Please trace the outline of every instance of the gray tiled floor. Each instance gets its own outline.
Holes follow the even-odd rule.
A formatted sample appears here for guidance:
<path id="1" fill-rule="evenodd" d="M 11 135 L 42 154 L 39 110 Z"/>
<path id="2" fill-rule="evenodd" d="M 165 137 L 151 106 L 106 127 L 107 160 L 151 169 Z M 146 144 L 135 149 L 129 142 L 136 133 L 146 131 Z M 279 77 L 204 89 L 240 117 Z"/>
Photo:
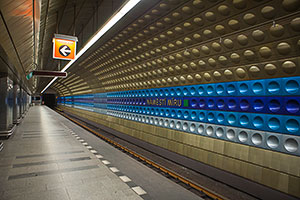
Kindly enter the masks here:
<path id="1" fill-rule="evenodd" d="M 45 200 L 56 199 L 64 200 L 79 199 L 141 199 L 128 185 L 123 182 L 73 136 L 67 130 L 57 118 L 58 114 L 43 106 L 31 107 L 24 120 L 18 127 L 13 136 L 8 140 L 4 142 L 4 148 L 0 155 L 0 199 L 3 200 L 31 199 L 29 200 L 41 199 Z"/>

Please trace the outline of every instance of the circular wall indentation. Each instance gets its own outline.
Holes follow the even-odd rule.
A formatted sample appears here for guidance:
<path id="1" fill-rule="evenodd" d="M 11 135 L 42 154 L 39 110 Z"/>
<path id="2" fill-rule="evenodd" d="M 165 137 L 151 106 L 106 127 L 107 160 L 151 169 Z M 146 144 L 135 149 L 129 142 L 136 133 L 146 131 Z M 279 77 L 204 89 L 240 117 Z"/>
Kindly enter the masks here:
<path id="1" fill-rule="evenodd" d="M 224 74 L 226 78 L 226 79 L 230 80 L 233 79 L 233 72 L 231 70 L 227 69 L 224 71 Z"/>
<path id="2" fill-rule="evenodd" d="M 192 99 L 191 101 L 191 105 L 193 108 L 197 107 L 197 100 L 196 99 Z"/>
<path id="3" fill-rule="evenodd" d="M 252 143 L 256 145 L 260 145 L 261 144 L 263 139 L 261 134 L 257 133 L 254 133 L 251 138 Z"/>
<path id="4" fill-rule="evenodd" d="M 216 136 L 220 138 L 221 137 L 224 135 L 224 129 L 220 127 L 218 128 L 217 128 L 216 132 Z"/>
<path id="5" fill-rule="evenodd" d="M 243 18 L 243 19 L 245 22 L 246 23 L 249 25 L 254 25 L 257 21 L 257 19 L 255 15 L 251 13 L 248 13 L 244 15 Z"/>
<path id="6" fill-rule="evenodd" d="M 227 93 L 230 95 L 234 94 L 236 91 L 236 89 L 234 85 L 233 84 L 229 84 L 227 87 Z"/>
<path id="7" fill-rule="evenodd" d="M 258 94 L 263 92 L 263 85 L 259 82 L 257 82 L 253 84 L 252 89 L 253 93 Z"/>
<path id="8" fill-rule="evenodd" d="M 242 34 L 237 36 L 237 40 L 239 44 L 244 46 L 248 44 L 248 37 Z"/>
<path id="9" fill-rule="evenodd" d="M 293 80 L 290 80 L 286 82 L 285 87 L 286 92 L 291 93 L 289 94 L 294 94 L 298 92 L 299 90 L 299 85 L 297 81 Z"/>
<path id="10" fill-rule="evenodd" d="M 239 92 L 242 94 L 246 94 L 248 91 L 248 85 L 244 83 L 243 83 L 239 85 Z"/>
<path id="11" fill-rule="evenodd" d="M 209 99 L 207 104 L 209 109 L 212 109 L 215 105 L 213 100 L 211 99 Z"/>
<path id="12" fill-rule="evenodd" d="M 198 128 L 198 130 L 197 130 L 199 134 L 203 134 L 204 132 L 204 126 L 203 125 L 199 125 Z"/>
<path id="13" fill-rule="evenodd" d="M 177 88 L 176 90 L 176 94 L 177 96 L 181 96 L 181 92 L 182 94 L 181 89 Z"/>
<path id="14" fill-rule="evenodd" d="M 297 151 L 299 146 L 298 142 L 294 139 L 292 138 L 287 138 L 289 139 L 285 140 L 284 145 L 285 149 L 289 152 L 295 152 Z"/>
<path id="15" fill-rule="evenodd" d="M 296 17 L 296 18 L 292 20 L 290 24 L 291 24 L 292 29 L 296 31 L 300 31 L 300 17 Z"/>
<path id="16" fill-rule="evenodd" d="M 229 15 L 230 11 L 229 7 L 226 5 L 220 5 L 218 8 L 218 12 L 223 15 L 225 16 Z"/>
<path id="17" fill-rule="evenodd" d="M 196 94 L 196 90 L 193 86 L 191 89 L 190 87 L 190 91 L 191 95 L 195 95 Z"/>
<path id="18" fill-rule="evenodd" d="M 162 126 L 164 123 L 163 119 L 160 119 L 159 121 L 159 125 Z"/>
<path id="19" fill-rule="evenodd" d="M 286 42 L 282 42 L 277 45 L 277 50 L 280 54 L 285 55 L 289 54 L 291 51 L 292 50 L 290 44 L 289 44 Z"/>
<path id="20" fill-rule="evenodd" d="M 212 95 L 214 91 L 213 87 L 212 86 L 208 86 L 207 89 L 207 93 L 208 95 Z"/>
<path id="21" fill-rule="evenodd" d="M 223 43 L 224 44 L 226 48 L 232 49 L 234 47 L 234 43 L 230 38 L 229 40 L 228 38 L 224 40 Z"/>
<path id="22" fill-rule="evenodd" d="M 297 67 L 297 65 L 292 61 L 286 61 L 282 64 L 282 68 L 285 73 L 290 74 L 294 73 L 296 71 Z"/>
<path id="23" fill-rule="evenodd" d="M 268 75 L 272 75 L 276 74 L 277 70 L 277 67 L 273 64 L 269 63 L 265 65 L 264 68 L 266 72 Z"/>
<path id="24" fill-rule="evenodd" d="M 201 85 L 198 89 L 198 91 L 199 95 L 203 95 L 204 93 L 204 89 Z"/>
<path id="25" fill-rule="evenodd" d="M 201 109 L 205 108 L 205 100 L 204 99 L 200 99 L 199 102 L 199 106 Z"/>
<path id="26" fill-rule="evenodd" d="M 208 112 L 207 119 L 209 122 L 215 121 L 214 120 L 214 114 L 210 112 L 209 114 Z"/>
<path id="27" fill-rule="evenodd" d="M 193 6 L 197 7 L 198 8 L 202 8 L 206 5 L 205 4 L 202 0 L 194 0 L 193 2 Z"/>
<path id="28" fill-rule="evenodd" d="M 228 21 L 228 26 L 233 30 L 239 30 L 240 28 L 239 21 L 234 19 L 232 19 Z"/>
<path id="29" fill-rule="evenodd" d="M 191 114 L 191 118 L 192 120 L 196 120 L 197 115 L 195 111 L 194 110 Z"/>
<path id="30" fill-rule="evenodd" d="M 214 135 L 213 134 L 213 127 L 212 126 L 208 126 L 206 129 L 206 134 L 210 136 Z"/>
<path id="31" fill-rule="evenodd" d="M 267 124 L 269 128 L 275 131 L 279 129 L 280 127 L 280 122 L 277 118 L 273 117 L 269 119 Z"/>
<path id="32" fill-rule="evenodd" d="M 216 19 L 216 17 L 214 13 L 212 12 L 207 12 L 203 15 L 205 16 L 207 20 L 211 21 L 215 21 Z"/>
<path id="33" fill-rule="evenodd" d="M 206 72 L 205 74 L 204 72 L 204 78 L 206 81 L 210 81 L 211 79 L 211 75 L 210 74 Z"/>
<path id="34" fill-rule="evenodd" d="M 220 80 L 222 76 L 222 74 L 220 72 L 216 71 L 214 71 L 213 75 L 216 80 Z"/>
<path id="35" fill-rule="evenodd" d="M 229 99 L 228 103 L 228 107 L 230 110 L 234 110 L 238 107 L 237 106 L 235 99 Z"/>
<path id="36" fill-rule="evenodd" d="M 220 44 L 216 42 L 213 42 L 211 46 L 216 52 L 218 52 L 222 50 L 222 48 Z"/>
<path id="37" fill-rule="evenodd" d="M 242 9 L 246 8 L 247 4 L 247 0 L 233 0 L 232 2 L 235 8 Z"/>
<path id="38" fill-rule="evenodd" d="M 240 78 L 245 78 L 246 74 L 246 71 L 242 68 L 237 68 L 236 71 L 237 76 Z"/>
<path id="39" fill-rule="evenodd" d="M 217 115 L 217 119 L 218 123 L 223 123 L 225 119 L 224 114 L 220 113 Z"/>
<path id="40" fill-rule="evenodd" d="M 209 54 L 210 52 L 210 51 L 209 47 L 208 47 L 204 45 L 202 46 L 201 47 L 201 51 L 206 54 Z"/>
<path id="41" fill-rule="evenodd" d="M 279 83 L 275 81 L 272 81 L 268 83 L 267 89 L 269 93 L 274 94 L 279 93 L 280 89 L 280 87 Z"/>
<path id="42" fill-rule="evenodd" d="M 177 111 L 177 118 L 181 118 L 182 117 L 182 113 L 179 109 L 179 111 Z"/>
<path id="43" fill-rule="evenodd" d="M 176 117 L 176 112 L 177 111 L 173 110 L 171 112 L 171 117 L 174 117 L 172 118 Z"/>
<path id="44" fill-rule="evenodd" d="M 279 139 L 275 136 L 269 136 L 267 139 L 267 145 L 271 148 L 277 148 L 279 144 Z"/>
<path id="45" fill-rule="evenodd" d="M 170 128 L 174 128 L 175 127 L 175 123 L 176 122 L 172 121 L 170 123 Z"/>
<path id="46" fill-rule="evenodd" d="M 183 115 L 184 119 L 187 119 L 189 116 L 189 112 L 187 111 L 185 111 Z"/>
<path id="47" fill-rule="evenodd" d="M 265 33 L 263 31 L 259 30 L 254 30 L 252 33 L 252 35 L 253 39 L 259 42 L 263 41 L 265 38 Z"/>
<path id="48" fill-rule="evenodd" d="M 170 126 L 169 125 L 169 120 L 166 119 L 164 125 L 166 127 Z"/>
<path id="49" fill-rule="evenodd" d="M 295 113 L 299 112 L 300 108 L 300 106 L 299 102 L 293 99 L 289 100 L 288 100 L 286 104 L 286 110 L 290 113 Z"/>
<path id="50" fill-rule="evenodd" d="M 295 119 L 290 119 L 288 120 L 287 120 L 286 124 L 286 128 L 289 132 L 294 133 L 299 131 L 299 122 Z"/>
<path id="51" fill-rule="evenodd" d="M 259 53 L 261 56 L 262 57 L 266 59 L 270 57 L 271 57 L 272 53 L 271 49 L 269 47 L 265 46 L 264 46 L 259 49 Z"/>
<path id="52" fill-rule="evenodd" d="M 279 111 L 281 107 L 280 102 L 278 100 L 274 99 L 273 99 L 268 103 L 268 107 L 271 112 L 275 113 Z"/>
<path id="53" fill-rule="evenodd" d="M 244 55 L 245 58 L 250 61 L 253 61 L 256 57 L 255 53 L 251 50 L 245 50 L 243 55 Z"/>
<path id="54" fill-rule="evenodd" d="M 295 10 L 299 9 L 300 5 L 300 1 L 298 0 L 283 0 L 282 4 L 284 9 L 291 12 L 292 11 L 297 11 Z"/>
<path id="55" fill-rule="evenodd" d="M 240 131 L 242 132 L 239 132 L 238 137 L 239 141 L 244 143 L 245 142 L 248 140 L 248 133 L 244 131 Z"/>
<path id="56" fill-rule="evenodd" d="M 218 85 L 216 89 L 216 91 L 218 95 L 222 95 L 224 92 L 224 87 L 222 85 Z"/>
<path id="57" fill-rule="evenodd" d="M 249 120 L 248 116 L 244 115 L 243 114 L 240 118 L 240 123 L 239 121 L 240 125 L 245 126 L 247 126 L 249 124 Z"/>
<path id="58" fill-rule="evenodd" d="M 159 123 L 158 118 L 155 118 L 154 123 L 156 125 L 160 124 Z"/>
<path id="59" fill-rule="evenodd" d="M 272 25 L 269 30 L 270 30 L 271 35 L 277 37 L 281 37 L 284 33 L 284 28 L 283 26 L 279 24 L 274 24 L 276 25 Z"/>
<path id="60" fill-rule="evenodd" d="M 225 103 L 223 99 L 220 99 L 217 101 L 217 105 L 218 109 L 222 110 L 225 109 Z"/>
<path id="61" fill-rule="evenodd" d="M 188 128 L 188 124 L 189 123 L 185 122 L 183 124 L 183 129 L 185 132 Z"/>
<path id="62" fill-rule="evenodd" d="M 227 119 L 228 123 L 231 125 L 235 123 L 236 123 L 236 116 L 233 114 L 229 114 L 228 118 Z"/>
<path id="63" fill-rule="evenodd" d="M 275 8 L 272 6 L 266 6 L 262 8 L 261 11 L 263 17 L 267 19 L 273 19 L 273 18 L 276 14 Z"/>
<path id="64" fill-rule="evenodd" d="M 199 119 L 200 121 L 204 121 L 205 119 L 205 113 L 204 112 L 200 112 L 199 115 Z"/>
<path id="65" fill-rule="evenodd" d="M 228 129 L 226 132 L 226 137 L 230 140 L 234 140 L 235 136 L 235 131 L 232 129 Z"/>
<path id="66" fill-rule="evenodd" d="M 184 88 L 183 91 L 183 95 L 186 96 L 189 94 L 189 90 L 188 92 L 187 88 Z"/>
<path id="67" fill-rule="evenodd" d="M 169 90 L 167 89 L 164 90 L 165 96 L 169 96 L 170 94 Z"/>
<path id="68" fill-rule="evenodd" d="M 171 89 L 170 92 L 171 96 L 174 96 L 176 93 L 174 89 Z M 151 93 L 150 96 L 152 96 Z"/>
<path id="69" fill-rule="evenodd" d="M 242 99 L 240 102 L 240 109 L 243 111 L 248 111 L 250 107 L 250 103 L 245 99 Z"/>
<path id="70" fill-rule="evenodd" d="M 190 130 L 191 132 L 195 132 L 196 128 L 196 126 L 193 122 L 190 126 Z"/>
<path id="71" fill-rule="evenodd" d="M 150 120 L 151 125 L 152 124 L 154 123 L 154 119 L 152 117 Z"/>
<path id="72" fill-rule="evenodd" d="M 257 66 L 251 66 L 249 69 L 250 74 L 255 77 L 258 77 L 259 76 L 261 71 L 259 67 Z"/>
<path id="73" fill-rule="evenodd" d="M 176 124 L 176 129 L 181 129 L 181 122 L 178 121 Z"/>
<path id="74" fill-rule="evenodd" d="M 263 118 L 259 117 L 261 116 L 257 116 L 253 119 L 253 123 L 254 127 L 259 128 L 257 129 L 261 129 L 262 128 L 264 123 Z"/>

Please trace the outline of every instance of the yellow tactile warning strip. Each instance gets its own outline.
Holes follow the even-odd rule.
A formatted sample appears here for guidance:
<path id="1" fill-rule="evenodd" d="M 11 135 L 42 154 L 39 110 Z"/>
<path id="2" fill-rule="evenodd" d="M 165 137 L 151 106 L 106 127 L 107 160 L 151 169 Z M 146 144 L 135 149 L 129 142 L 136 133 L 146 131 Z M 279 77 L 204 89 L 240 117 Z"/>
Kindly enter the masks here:
<path id="1" fill-rule="evenodd" d="M 218 194 L 216 194 L 210 190 L 193 182 L 166 168 L 134 152 L 129 149 L 110 139 L 104 136 L 100 133 L 84 125 L 76 120 L 73 119 L 65 114 L 61 112 L 58 112 L 62 115 L 68 119 L 82 127 L 95 135 L 96 135 L 102 139 L 117 147 L 147 163 L 160 170 L 178 180 L 190 186 L 195 189 L 204 193 L 208 196 L 212 198 L 218 200 L 220 200 L 227 199 Z M 142 194 L 141 190 L 136 188 L 135 189 L 131 188 L 138 194 Z M 100 155 L 99 155 L 102 162 L 105 164 L 104 162 L 110 162 L 106 160 Z M 121 180 L 125 178 L 120 176 Z M 136 190 L 138 191 L 140 192 L 136 192 Z M 77 135 L 72 134 L 75 136 Z M 127 180 L 129 179 L 124 179 Z"/>

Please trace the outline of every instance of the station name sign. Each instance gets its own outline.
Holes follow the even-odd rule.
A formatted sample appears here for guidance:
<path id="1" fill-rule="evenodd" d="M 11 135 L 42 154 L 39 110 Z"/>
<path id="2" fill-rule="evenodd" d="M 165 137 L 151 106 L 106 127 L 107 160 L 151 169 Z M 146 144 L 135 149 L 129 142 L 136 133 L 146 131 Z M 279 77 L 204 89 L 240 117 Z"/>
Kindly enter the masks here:
<path id="1" fill-rule="evenodd" d="M 187 107 L 189 104 L 189 100 L 180 98 L 150 98 L 146 100 L 146 105 L 149 106 L 157 106 L 162 107 L 166 106 L 171 107 Z"/>

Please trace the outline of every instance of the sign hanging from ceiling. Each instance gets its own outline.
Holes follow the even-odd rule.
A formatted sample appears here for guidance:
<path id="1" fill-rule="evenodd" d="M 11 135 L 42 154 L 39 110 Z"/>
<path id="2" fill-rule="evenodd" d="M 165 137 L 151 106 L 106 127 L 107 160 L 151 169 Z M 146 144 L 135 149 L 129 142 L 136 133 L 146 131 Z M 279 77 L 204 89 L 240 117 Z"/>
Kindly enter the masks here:
<path id="1" fill-rule="evenodd" d="M 54 59 L 71 60 L 75 59 L 76 53 L 76 44 L 78 40 L 77 37 L 65 35 L 57 34 L 55 34 L 55 36 L 53 39 L 53 57 Z"/>

